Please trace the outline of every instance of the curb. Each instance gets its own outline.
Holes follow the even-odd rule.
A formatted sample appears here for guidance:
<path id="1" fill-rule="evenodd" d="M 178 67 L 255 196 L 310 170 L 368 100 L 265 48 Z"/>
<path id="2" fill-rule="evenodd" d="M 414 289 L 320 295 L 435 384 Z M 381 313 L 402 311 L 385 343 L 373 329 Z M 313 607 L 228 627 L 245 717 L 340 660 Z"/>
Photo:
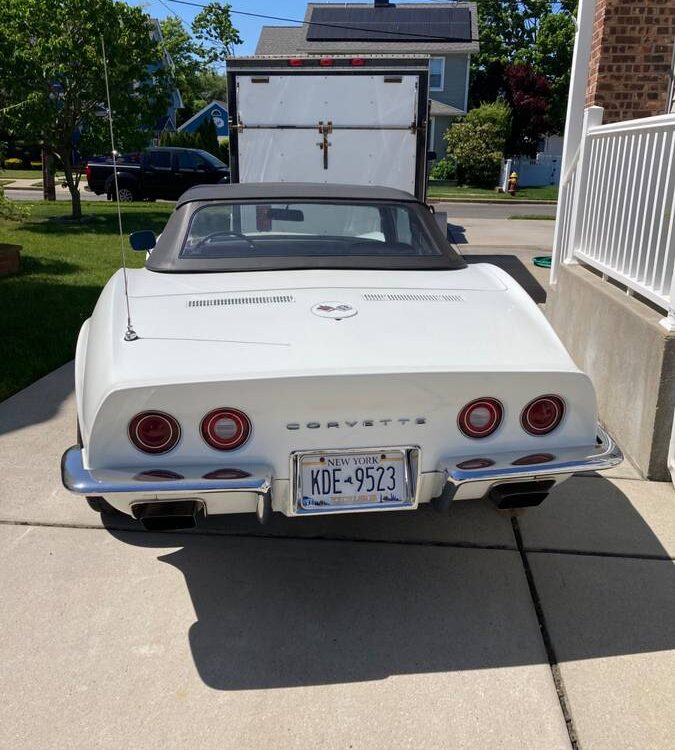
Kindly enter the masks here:
<path id="1" fill-rule="evenodd" d="M 16 186 L 9 184 L 11 185 L 5 185 L 4 188 L 6 190 L 13 190 L 30 191 L 43 192 L 43 187 L 26 186 L 24 187 L 20 186 Z"/>
<path id="2" fill-rule="evenodd" d="M 512 206 L 521 205 L 557 205 L 557 201 L 549 200 L 537 200 L 519 199 L 507 200 L 509 199 L 469 198 L 454 197 L 452 198 L 427 198 L 427 203 L 470 203 Z"/>

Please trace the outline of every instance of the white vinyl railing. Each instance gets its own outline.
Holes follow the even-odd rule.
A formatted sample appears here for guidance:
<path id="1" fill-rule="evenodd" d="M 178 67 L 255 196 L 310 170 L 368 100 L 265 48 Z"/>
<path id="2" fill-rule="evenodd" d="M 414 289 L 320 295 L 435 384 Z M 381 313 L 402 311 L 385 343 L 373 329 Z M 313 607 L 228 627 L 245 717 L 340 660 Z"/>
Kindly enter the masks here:
<path id="1" fill-rule="evenodd" d="M 625 286 L 630 293 L 636 292 L 670 314 L 663 323 L 670 329 L 675 327 L 675 113 L 612 124 L 602 125 L 602 108 L 592 107 L 585 111 L 582 137 L 577 156 L 562 179 L 556 228 L 552 282 L 556 277 L 558 263 L 579 260 Z"/>

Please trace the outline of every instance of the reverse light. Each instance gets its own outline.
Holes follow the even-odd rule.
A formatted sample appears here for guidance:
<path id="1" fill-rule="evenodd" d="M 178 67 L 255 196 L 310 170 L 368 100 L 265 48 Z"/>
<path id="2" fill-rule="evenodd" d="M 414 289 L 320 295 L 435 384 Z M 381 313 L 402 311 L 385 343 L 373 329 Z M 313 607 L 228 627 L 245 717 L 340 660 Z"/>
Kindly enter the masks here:
<path id="1" fill-rule="evenodd" d="M 558 395 L 544 395 L 535 399 L 525 406 L 521 414 L 521 424 L 524 430 L 530 434 L 535 435 L 541 435 L 549 433 L 555 429 L 560 423 L 564 415 L 565 409 L 564 401 Z"/>
<path id="2" fill-rule="evenodd" d="M 128 426 L 128 437 L 136 448 L 146 453 L 155 454 L 167 453 L 174 448 L 180 439 L 181 429 L 176 419 L 170 415 L 160 411 L 149 411 L 140 413 L 133 417 Z"/>
<path id="3" fill-rule="evenodd" d="M 239 410 L 230 408 L 220 408 L 209 412 L 201 421 L 201 434 L 206 443 L 218 450 L 229 451 L 240 447 L 248 440 L 251 430 L 251 424 L 248 416 Z"/>
<path id="4" fill-rule="evenodd" d="M 502 404 L 496 399 L 488 397 L 483 397 L 467 404 L 461 411 L 458 418 L 458 426 L 465 435 L 472 438 L 481 438 L 489 436 L 499 427 L 503 414 Z"/>

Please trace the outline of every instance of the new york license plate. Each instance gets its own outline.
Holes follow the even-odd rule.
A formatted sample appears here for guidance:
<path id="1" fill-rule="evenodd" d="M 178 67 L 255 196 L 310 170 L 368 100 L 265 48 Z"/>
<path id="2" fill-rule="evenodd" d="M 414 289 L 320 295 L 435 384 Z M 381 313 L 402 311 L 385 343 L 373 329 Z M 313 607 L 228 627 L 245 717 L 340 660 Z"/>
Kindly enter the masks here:
<path id="1" fill-rule="evenodd" d="M 296 505 L 296 512 L 301 513 L 359 510 L 382 510 L 409 507 L 413 505 L 412 490 L 407 451 L 403 449 L 386 449 L 372 452 L 361 451 L 357 452 L 339 451 L 321 453 L 315 452 L 300 454 L 297 463 L 298 479 Z"/>

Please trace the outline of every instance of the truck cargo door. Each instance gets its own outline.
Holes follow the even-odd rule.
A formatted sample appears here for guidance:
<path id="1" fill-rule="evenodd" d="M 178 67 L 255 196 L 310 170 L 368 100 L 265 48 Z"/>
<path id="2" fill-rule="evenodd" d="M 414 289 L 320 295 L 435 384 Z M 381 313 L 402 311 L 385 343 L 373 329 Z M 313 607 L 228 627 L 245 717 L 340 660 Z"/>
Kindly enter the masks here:
<path id="1" fill-rule="evenodd" d="M 365 74 L 335 72 L 331 74 L 237 75 L 237 117 L 239 182 L 313 182 L 380 185 L 397 188 L 414 193 L 418 150 L 418 75 Z"/>

